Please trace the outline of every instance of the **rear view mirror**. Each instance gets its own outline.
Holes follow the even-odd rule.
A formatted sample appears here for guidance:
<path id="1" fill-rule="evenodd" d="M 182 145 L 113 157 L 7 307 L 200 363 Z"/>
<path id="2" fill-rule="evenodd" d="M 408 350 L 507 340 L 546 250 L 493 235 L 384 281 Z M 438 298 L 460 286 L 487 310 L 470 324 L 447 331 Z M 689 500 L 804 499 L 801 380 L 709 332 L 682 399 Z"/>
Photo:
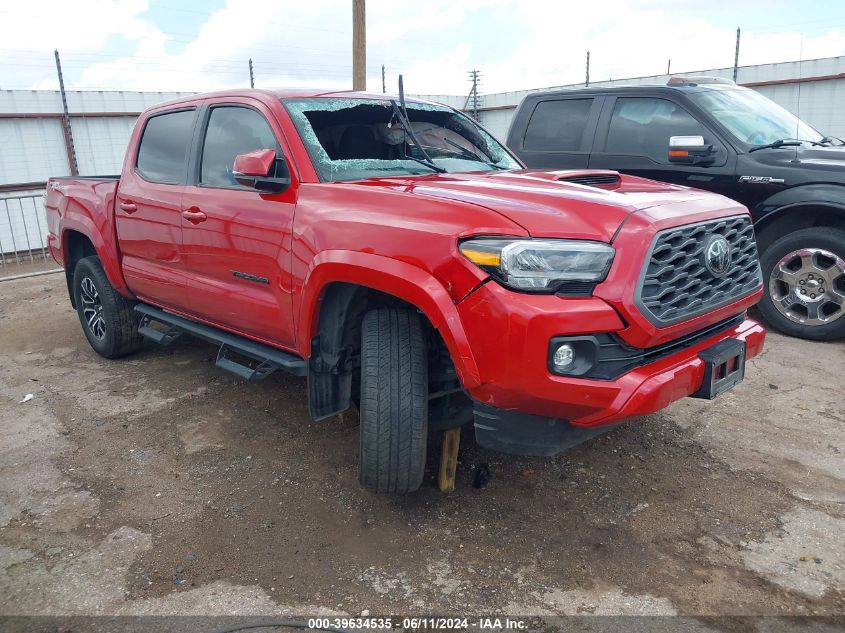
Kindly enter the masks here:
<path id="1" fill-rule="evenodd" d="M 673 136 L 669 138 L 668 158 L 669 162 L 674 164 L 695 165 L 704 165 L 711 164 L 715 159 L 716 152 L 711 144 L 705 144 L 704 136 Z"/>
<path id="2" fill-rule="evenodd" d="M 233 165 L 233 175 L 236 181 L 243 186 L 267 193 L 278 193 L 284 191 L 290 184 L 290 178 L 288 168 L 284 157 L 277 157 L 275 150 L 271 149 L 264 149 L 236 156 Z"/>

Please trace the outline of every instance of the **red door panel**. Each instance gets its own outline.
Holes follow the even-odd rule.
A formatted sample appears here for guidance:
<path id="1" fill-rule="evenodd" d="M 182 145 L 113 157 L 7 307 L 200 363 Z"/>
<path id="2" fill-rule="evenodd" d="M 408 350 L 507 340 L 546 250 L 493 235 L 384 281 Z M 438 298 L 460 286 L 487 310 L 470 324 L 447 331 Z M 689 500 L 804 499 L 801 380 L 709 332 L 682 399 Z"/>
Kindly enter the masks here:
<path id="1" fill-rule="evenodd" d="M 294 348 L 291 290 L 291 235 L 296 197 L 296 183 L 281 194 L 264 194 L 238 185 L 230 175 L 235 155 L 261 149 L 274 149 L 281 158 L 283 150 L 278 140 L 281 136 L 270 113 L 250 100 L 235 102 L 229 100 L 224 103 L 211 103 L 203 147 L 198 166 L 198 183 L 187 185 L 182 201 L 182 245 L 190 311 L 206 321 L 289 348 Z"/>
<path id="2" fill-rule="evenodd" d="M 131 174 L 122 178 L 116 199 L 116 228 L 122 256 L 122 266 L 127 285 L 136 296 L 161 304 L 182 308 L 187 305 L 186 286 L 181 254 L 182 234 L 182 197 L 185 186 L 156 184 L 143 181 L 139 183 L 137 175 Z"/>
<path id="3" fill-rule="evenodd" d="M 137 152 L 127 156 L 116 197 L 115 216 L 116 230 L 120 246 L 123 272 L 129 289 L 138 297 L 159 304 L 185 310 L 187 298 L 181 249 L 182 239 L 182 199 L 188 159 L 197 113 L 195 108 L 177 110 L 155 113 L 147 118 L 137 140 L 134 136 L 129 147 L 139 147 Z"/>

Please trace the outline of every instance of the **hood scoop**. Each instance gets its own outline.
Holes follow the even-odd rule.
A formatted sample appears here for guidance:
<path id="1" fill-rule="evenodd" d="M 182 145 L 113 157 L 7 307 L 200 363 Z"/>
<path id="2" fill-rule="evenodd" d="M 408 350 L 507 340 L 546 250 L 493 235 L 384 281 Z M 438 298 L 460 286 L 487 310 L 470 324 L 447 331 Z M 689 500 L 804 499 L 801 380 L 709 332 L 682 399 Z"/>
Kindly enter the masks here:
<path id="1" fill-rule="evenodd" d="M 621 179 L 619 173 L 614 171 L 603 171 L 593 170 L 588 172 L 574 173 L 568 174 L 557 178 L 557 180 L 581 185 L 606 189 L 614 189 L 618 187 Z"/>

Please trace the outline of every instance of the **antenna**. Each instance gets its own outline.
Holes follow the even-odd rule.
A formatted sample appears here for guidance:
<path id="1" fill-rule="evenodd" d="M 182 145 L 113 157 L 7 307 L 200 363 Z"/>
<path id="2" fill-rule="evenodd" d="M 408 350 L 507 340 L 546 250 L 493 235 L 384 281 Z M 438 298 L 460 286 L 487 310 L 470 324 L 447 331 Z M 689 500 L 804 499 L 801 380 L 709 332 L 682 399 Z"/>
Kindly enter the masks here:
<path id="1" fill-rule="evenodd" d="M 803 65 L 803 43 L 804 35 L 802 31 L 800 42 L 799 55 L 799 74 L 797 87 L 796 124 L 796 133 L 795 138 L 799 141 L 800 127 L 801 122 L 800 117 L 801 90 Z M 793 162 L 800 162 L 798 158 L 798 149 L 801 144 L 796 144 L 795 146 Z"/>

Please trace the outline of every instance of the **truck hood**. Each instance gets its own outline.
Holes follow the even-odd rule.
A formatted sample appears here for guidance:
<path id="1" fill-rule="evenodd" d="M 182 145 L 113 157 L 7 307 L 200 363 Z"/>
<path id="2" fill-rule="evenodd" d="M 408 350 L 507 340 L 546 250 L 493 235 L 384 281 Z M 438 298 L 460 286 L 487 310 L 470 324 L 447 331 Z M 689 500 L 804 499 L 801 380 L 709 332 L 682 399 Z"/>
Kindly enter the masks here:
<path id="1" fill-rule="evenodd" d="M 820 172 L 827 172 L 829 179 L 834 182 L 845 183 L 845 146 L 822 147 L 803 145 L 797 148 L 792 147 L 759 151 L 751 154 L 756 161 L 764 165 L 793 168 L 797 174 L 799 169 L 804 169 L 800 172 L 802 180 L 807 181 L 807 170 L 816 170 Z"/>
<path id="2" fill-rule="evenodd" d="M 388 187 L 408 195 L 451 200 L 481 206 L 498 213 L 522 227 L 531 235 L 537 237 L 562 237 L 610 242 L 626 218 L 645 209 L 661 206 L 662 223 L 674 216 L 678 219 L 677 224 L 697 221 L 681 219 L 716 210 L 738 209 L 737 203 L 716 194 L 621 174 L 607 170 L 573 170 L 561 171 L 517 170 L 513 171 L 439 174 L 398 178 L 374 179 L 360 182 L 361 185 Z M 606 182 L 590 185 L 571 181 L 595 182 L 597 178 Z"/>

